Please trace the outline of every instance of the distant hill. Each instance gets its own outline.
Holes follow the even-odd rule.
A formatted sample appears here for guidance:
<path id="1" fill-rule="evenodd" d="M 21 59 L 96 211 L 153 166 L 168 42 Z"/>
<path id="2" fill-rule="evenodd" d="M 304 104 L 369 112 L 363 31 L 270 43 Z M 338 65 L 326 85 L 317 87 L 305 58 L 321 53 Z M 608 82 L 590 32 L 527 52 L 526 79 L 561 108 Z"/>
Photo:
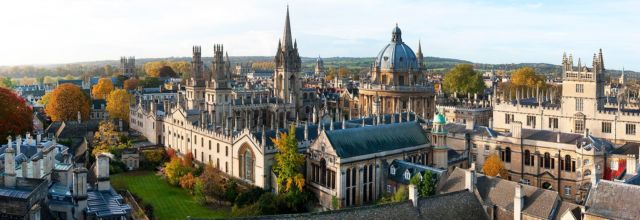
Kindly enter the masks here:
<path id="1" fill-rule="evenodd" d="M 78 75 L 109 65 L 117 68 L 119 65 L 119 60 L 102 60 L 98 61 L 79 62 L 64 64 L 36 65 L 18 66 L 0 66 L 0 75 L 14 77 L 33 77 L 46 75 L 53 76 Z M 425 57 L 426 68 L 429 72 L 444 73 L 457 64 L 464 63 L 473 64 L 476 70 L 481 71 L 504 71 L 509 72 L 525 66 L 532 67 L 538 72 L 550 76 L 558 76 L 561 70 L 559 65 L 544 63 L 491 64 L 475 63 L 469 61 L 451 58 L 429 57 Z M 369 69 L 375 58 L 373 57 L 327 57 L 323 59 L 326 68 L 333 67 L 343 67 L 365 71 Z M 248 63 L 269 61 L 273 61 L 273 56 L 231 56 L 230 60 L 233 66 L 238 63 Z M 136 58 L 136 65 L 140 66 L 148 62 L 161 60 L 184 61 L 190 61 L 192 57 L 167 57 L 165 58 Z M 316 57 L 302 57 L 303 71 L 313 71 L 316 63 Z M 611 77 L 618 77 L 620 74 L 620 70 L 607 70 Z M 632 78 L 637 78 L 640 73 L 633 71 L 624 71 Z M 212 57 L 203 57 L 203 62 L 207 65 L 211 64 Z"/>

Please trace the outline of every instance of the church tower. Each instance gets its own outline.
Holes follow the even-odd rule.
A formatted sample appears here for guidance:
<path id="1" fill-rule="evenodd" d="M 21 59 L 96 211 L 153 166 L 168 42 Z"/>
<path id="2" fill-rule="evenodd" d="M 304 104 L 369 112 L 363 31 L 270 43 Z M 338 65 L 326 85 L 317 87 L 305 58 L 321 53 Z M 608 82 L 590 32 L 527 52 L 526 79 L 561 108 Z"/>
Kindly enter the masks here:
<path id="1" fill-rule="evenodd" d="M 292 38 L 289 15 L 289 10 L 287 6 L 285 25 L 283 35 L 278 44 L 277 52 L 275 56 L 275 62 L 276 68 L 274 74 L 274 95 L 282 100 L 286 103 L 291 103 L 295 105 L 296 112 L 300 111 L 302 106 L 301 87 L 300 75 L 301 69 L 301 59 L 298 52 L 297 43 Z"/>
<path id="2" fill-rule="evenodd" d="M 316 77 L 320 77 L 324 78 L 325 74 L 325 71 L 323 59 L 319 56 L 318 57 L 316 61 L 315 71 L 315 75 Z"/>
<path id="3" fill-rule="evenodd" d="M 229 103 L 232 98 L 231 91 L 231 76 L 230 63 L 229 58 L 227 53 L 225 57 L 224 49 L 223 45 L 214 45 L 214 55 L 212 59 L 211 69 L 211 73 L 208 77 L 206 87 L 206 93 L 204 97 L 207 103 L 210 107 L 215 104 L 220 105 Z"/>
<path id="4" fill-rule="evenodd" d="M 201 46 L 193 46 L 192 51 L 193 52 L 191 64 L 191 77 L 187 80 L 186 91 L 186 95 L 187 105 L 188 109 L 195 109 L 204 110 L 205 81 L 204 72 L 204 66 L 201 57 Z"/>
<path id="5" fill-rule="evenodd" d="M 122 75 L 126 76 L 127 77 L 131 77 L 135 75 L 135 57 L 131 56 L 132 57 L 126 57 L 122 56 L 120 60 L 120 67 Z"/>
<path id="6" fill-rule="evenodd" d="M 421 48 L 421 43 L 419 40 L 418 50 L 416 54 L 416 56 L 418 64 L 419 70 L 423 71 L 425 67 L 424 64 L 424 60 L 423 62 L 424 57 Z"/>

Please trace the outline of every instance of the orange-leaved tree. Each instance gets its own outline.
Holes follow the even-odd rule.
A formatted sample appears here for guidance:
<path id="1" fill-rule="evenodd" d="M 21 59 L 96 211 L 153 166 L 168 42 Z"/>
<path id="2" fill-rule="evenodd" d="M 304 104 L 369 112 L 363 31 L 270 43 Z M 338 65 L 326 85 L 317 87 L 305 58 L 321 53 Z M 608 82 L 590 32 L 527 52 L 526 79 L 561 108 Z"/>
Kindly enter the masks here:
<path id="1" fill-rule="evenodd" d="M 544 75 L 537 74 L 535 70 L 531 67 L 524 67 L 516 70 L 511 76 L 511 83 L 513 87 L 520 88 L 530 88 L 545 87 L 545 79 Z"/>
<path id="2" fill-rule="evenodd" d="M 48 103 L 45 107 L 45 113 L 54 121 L 60 121 L 77 120 L 78 112 L 80 112 L 82 119 L 86 120 L 89 118 L 90 106 L 89 96 L 81 90 L 81 88 L 73 84 L 67 83 L 58 86 L 50 94 Z"/>
<path id="3" fill-rule="evenodd" d="M 278 151 L 275 155 L 276 164 L 274 166 L 274 172 L 277 176 L 277 182 L 280 192 L 288 192 L 293 189 L 296 189 L 302 193 L 305 182 L 304 177 L 300 170 L 304 163 L 304 156 L 298 152 L 298 143 L 295 134 L 295 128 L 292 124 L 288 133 L 281 133 L 279 138 L 271 138 Z M 295 185 L 297 187 L 291 187 Z"/>
<path id="4" fill-rule="evenodd" d="M 131 100 L 131 95 L 124 89 L 118 89 L 111 92 L 107 97 L 106 104 L 107 102 L 106 110 L 111 118 L 120 119 L 128 123 L 129 117 L 129 112 Z"/>
<path id="5" fill-rule="evenodd" d="M 109 94 L 114 90 L 114 86 L 111 79 L 109 78 L 101 78 L 96 85 L 94 85 L 91 92 L 93 97 L 97 99 L 106 99 Z"/>
<path id="6" fill-rule="evenodd" d="M 124 81 L 124 86 L 123 84 L 124 89 L 131 90 L 138 88 L 139 80 L 135 78 L 131 78 Z"/>
<path id="7" fill-rule="evenodd" d="M 499 176 L 503 178 L 507 178 L 508 174 L 508 172 L 505 168 L 503 163 L 500 159 L 497 154 L 493 154 L 488 157 L 483 166 L 482 171 L 483 171 L 485 175 L 492 176 L 494 177 L 499 175 Z"/>
<path id="8" fill-rule="evenodd" d="M 4 88 L 0 88 L 0 111 L 0 143 L 3 143 L 7 140 L 6 137 L 24 133 L 31 130 L 33 126 L 33 116 L 31 107 L 28 106 L 25 100 L 9 89 Z"/>

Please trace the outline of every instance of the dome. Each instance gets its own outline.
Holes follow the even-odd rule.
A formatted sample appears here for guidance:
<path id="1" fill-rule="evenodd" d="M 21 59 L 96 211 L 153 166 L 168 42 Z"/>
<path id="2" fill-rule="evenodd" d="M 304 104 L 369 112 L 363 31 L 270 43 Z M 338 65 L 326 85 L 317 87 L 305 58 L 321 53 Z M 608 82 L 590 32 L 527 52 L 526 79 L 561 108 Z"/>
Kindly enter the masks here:
<path id="1" fill-rule="evenodd" d="M 434 116 L 433 123 L 444 124 L 446 123 L 446 120 L 443 114 L 439 113 L 435 115 Z"/>
<path id="2" fill-rule="evenodd" d="M 404 71 L 410 71 L 408 70 L 418 71 L 419 67 L 416 56 L 413 50 L 407 45 L 402 41 L 400 28 L 396 24 L 396 27 L 392 31 L 392 38 L 391 42 L 384 47 L 379 53 L 376 58 L 375 66 L 383 70 Z"/>

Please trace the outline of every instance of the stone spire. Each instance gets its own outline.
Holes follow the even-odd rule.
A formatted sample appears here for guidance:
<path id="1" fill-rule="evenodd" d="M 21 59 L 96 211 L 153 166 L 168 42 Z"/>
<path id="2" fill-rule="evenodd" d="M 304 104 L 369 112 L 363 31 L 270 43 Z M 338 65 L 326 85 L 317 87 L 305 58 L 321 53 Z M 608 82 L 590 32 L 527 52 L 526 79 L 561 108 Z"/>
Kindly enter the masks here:
<path id="1" fill-rule="evenodd" d="M 287 4 L 287 10 L 286 14 L 285 25 L 283 33 L 283 38 L 280 40 L 282 41 L 281 46 L 284 51 L 286 51 L 291 48 L 292 48 L 293 44 L 291 43 L 293 42 L 292 37 L 290 24 L 289 11 L 289 7 Z"/>
<path id="2" fill-rule="evenodd" d="M 421 43 L 419 40 L 418 50 L 416 54 L 418 65 L 420 69 L 423 69 L 424 68 L 423 59 L 424 58 L 421 48 Z"/>

